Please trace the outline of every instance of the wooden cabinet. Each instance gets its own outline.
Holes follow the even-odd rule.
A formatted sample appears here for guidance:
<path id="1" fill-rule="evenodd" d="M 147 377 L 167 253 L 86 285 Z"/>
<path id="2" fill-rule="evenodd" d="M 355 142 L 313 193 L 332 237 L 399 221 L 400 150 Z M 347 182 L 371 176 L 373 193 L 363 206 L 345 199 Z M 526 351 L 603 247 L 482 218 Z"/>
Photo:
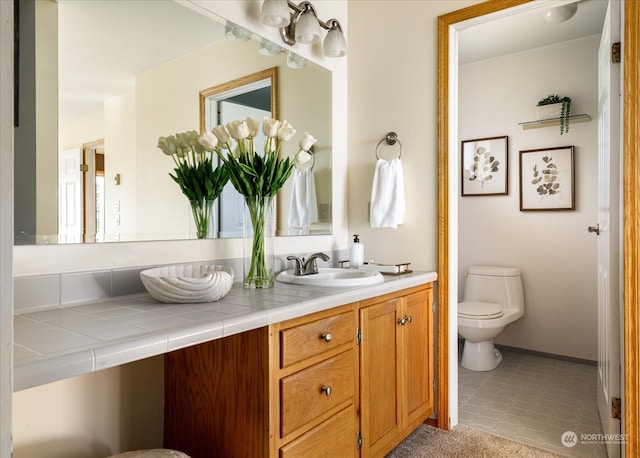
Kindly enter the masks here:
<path id="1" fill-rule="evenodd" d="M 168 353 L 165 358 L 165 447 L 182 450 L 194 458 L 227 457 L 278 457 L 282 458 L 382 456 L 427 418 L 433 408 L 433 381 L 432 290 L 429 284 L 381 297 L 336 308 L 300 318 Z"/>
<path id="2" fill-rule="evenodd" d="M 432 288 L 414 288 L 402 296 L 390 295 L 361 302 L 360 317 L 362 340 L 360 347 L 361 383 L 361 409 L 362 457 L 383 456 L 429 416 L 434 407 L 433 375 L 434 361 L 433 337 Z"/>

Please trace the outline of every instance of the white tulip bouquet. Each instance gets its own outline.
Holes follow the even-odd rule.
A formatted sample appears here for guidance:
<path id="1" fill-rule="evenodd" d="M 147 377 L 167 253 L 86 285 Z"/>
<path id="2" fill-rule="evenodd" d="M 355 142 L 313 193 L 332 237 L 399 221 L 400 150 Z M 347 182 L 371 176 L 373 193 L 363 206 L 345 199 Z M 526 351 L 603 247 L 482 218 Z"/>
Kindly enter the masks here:
<path id="1" fill-rule="evenodd" d="M 250 265 L 245 273 L 244 286 L 250 288 L 267 288 L 273 286 L 273 278 L 269 262 L 265 253 L 265 240 L 266 216 L 271 209 L 272 199 L 283 186 L 291 174 L 296 163 L 302 163 L 312 159 L 308 152 L 317 140 L 306 131 L 301 138 L 298 151 L 294 157 L 280 157 L 282 143 L 291 139 L 297 133 L 287 121 L 265 118 L 262 123 L 262 131 L 266 138 L 261 154 L 256 149 L 255 138 L 260 128 L 260 121 L 250 118 L 234 121 L 224 125 L 219 125 L 210 132 L 206 132 L 198 138 L 205 150 L 215 150 L 223 165 L 234 188 L 243 196 L 251 218 L 253 233 Z M 231 141 L 235 139 L 235 147 Z"/>
<path id="2" fill-rule="evenodd" d="M 169 173 L 170 177 L 177 183 L 180 189 L 190 202 L 196 228 L 196 233 L 198 238 L 206 237 L 211 227 L 211 206 L 221 193 L 228 180 L 228 175 L 226 167 L 217 167 L 214 160 L 215 148 L 209 149 L 200 142 L 198 133 L 194 130 L 165 137 L 160 137 L 158 141 L 158 148 L 174 160 L 176 167 L 173 174 Z"/>

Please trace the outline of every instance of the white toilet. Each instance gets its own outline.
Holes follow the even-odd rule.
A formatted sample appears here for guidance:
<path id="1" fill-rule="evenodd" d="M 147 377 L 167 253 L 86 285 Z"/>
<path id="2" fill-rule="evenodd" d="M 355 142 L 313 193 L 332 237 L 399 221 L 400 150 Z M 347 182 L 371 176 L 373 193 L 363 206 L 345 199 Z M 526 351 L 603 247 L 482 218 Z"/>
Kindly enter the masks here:
<path id="1" fill-rule="evenodd" d="M 493 339 L 501 333 L 506 325 L 516 320 L 524 315 L 524 299 L 520 269 L 512 267 L 484 266 L 473 266 L 468 268 L 465 281 L 463 301 L 458 304 L 458 334 L 465 339 L 461 363 L 464 368 L 477 371 L 488 371 L 496 368 L 502 362 L 502 354 L 494 348 Z"/>

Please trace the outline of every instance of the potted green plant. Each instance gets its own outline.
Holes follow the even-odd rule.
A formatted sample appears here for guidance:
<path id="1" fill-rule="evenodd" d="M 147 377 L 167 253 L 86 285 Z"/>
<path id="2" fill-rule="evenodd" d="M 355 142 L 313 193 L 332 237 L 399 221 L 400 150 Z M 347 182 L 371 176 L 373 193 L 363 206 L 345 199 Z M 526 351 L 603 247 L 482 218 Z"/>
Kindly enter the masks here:
<path id="1" fill-rule="evenodd" d="M 560 131 L 561 135 L 569 131 L 569 119 L 571 111 L 571 98 L 567 97 L 561 97 L 557 94 L 550 94 L 550 95 L 540 100 L 537 105 L 537 116 L 538 120 L 556 119 L 557 117 L 560 121 Z"/>

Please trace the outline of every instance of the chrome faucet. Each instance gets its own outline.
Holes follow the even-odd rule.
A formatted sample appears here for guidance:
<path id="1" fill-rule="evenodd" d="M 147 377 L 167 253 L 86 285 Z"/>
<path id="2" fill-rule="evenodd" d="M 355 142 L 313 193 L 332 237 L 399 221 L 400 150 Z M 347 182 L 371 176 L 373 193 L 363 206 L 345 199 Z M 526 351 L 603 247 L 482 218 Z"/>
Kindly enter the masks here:
<path id="1" fill-rule="evenodd" d="M 300 258 L 296 256 L 288 256 L 286 260 L 291 260 L 295 261 L 294 275 L 299 276 L 314 274 L 318 274 L 318 269 L 316 259 L 320 258 L 321 259 L 326 262 L 330 259 L 329 256 L 320 252 L 312 254 L 305 260 L 305 258 Z"/>

